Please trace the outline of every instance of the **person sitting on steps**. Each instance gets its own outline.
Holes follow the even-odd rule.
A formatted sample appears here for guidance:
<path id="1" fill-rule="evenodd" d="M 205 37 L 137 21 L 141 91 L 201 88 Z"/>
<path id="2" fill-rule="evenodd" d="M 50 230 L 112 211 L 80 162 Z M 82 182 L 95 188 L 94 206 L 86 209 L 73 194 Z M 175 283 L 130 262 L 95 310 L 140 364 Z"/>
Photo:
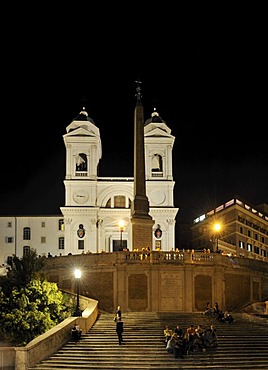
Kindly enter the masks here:
<path id="1" fill-rule="evenodd" d="M 177 324 L 176 328 L 174 329 L 174 333 L 176 333 L 179 339 L 182 340 L 184 336 L 184 334 L 183 330 L 180 326 L 180 324 Z"/>
<path id="2" fill-rule="evenodd" d="M 229 324 L 231 324 L 234 320 L 234 319 L 231 314 L 227 311 L 225 311 L 224 314 L 224 321 Z"/>
<path id="3" fill-rule="evenodd" d="M 205 315 L 209 316 L 213 314 L 213 310 L 211 306 L 211 303 L 209 302 L 208 301 L 204 312 Z"/>
<path id="4" fill-rule="evenodd" d="M 169 340 L 170 340 L 173 333 L 172 329 L 171 329 L 167 326 L 165 326 L 164 332 L 164 336 L 165 340 L 164 338 L 164 342 L 166 345 Z"/>
<path id="5" fill-rule="evenodd" d="M 75 340 L 76 343 L 81 339 L 82 331 L 77 323 L 75 323 L 74 326 L 71 331 L 72 336 L 73 340 Z"/>
<path id="6" fill-rule="evenodd" d="M 220 310 L 216 318 L 219 322 L 225 322 L 224 316 L 224 312 L 221 310 Z"/>
<path id="7" fill-rule="evenodd" d="M 204 343 L 206 348 L 214 348 L 218 346 L 217 336 L 216 331 L 216 329 L 214 325 L 209 326 L 204 332 L 204 337 L 203 335 Z"/>
<path id="8" fill-rule="evenodd" d="M 174 332 L 171 337 L 168 341 L 166 347 L 167 352 L 173 354 L 175 358 L 183 358 L 183 349 L 181 343 L 181 342 L 177 336 L 176 332 L 175 334 Z"/>
<path id="9" fill-rule="evenodd" d="M 218 316 L 216 315 L 218 315 L 220 311 L 218 302 L 215 302 L 213 310 L 214 315 Z"/>

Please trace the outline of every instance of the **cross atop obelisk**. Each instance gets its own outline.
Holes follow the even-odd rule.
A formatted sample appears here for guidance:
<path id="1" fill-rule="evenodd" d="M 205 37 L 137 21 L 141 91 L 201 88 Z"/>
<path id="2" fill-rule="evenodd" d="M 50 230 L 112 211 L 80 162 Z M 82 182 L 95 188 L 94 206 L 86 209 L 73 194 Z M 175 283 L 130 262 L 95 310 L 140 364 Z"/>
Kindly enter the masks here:
<path id="1" fill-rule="evenodd" d="M 146 193 L 145 168 L 144 131 L 144 117 L 143 106 L 141 100 L 141 86 L 140 88 L 141 81 L 137 80 L 136 95 L 137 99 L 134 114 L 134 194 L 131 211 L 132 235 L 132 250 L 136 249 L 140 250 L 149 247 L 152 251 L 152 228 L 154 221 L 149 214 L 149 202 Z"/>

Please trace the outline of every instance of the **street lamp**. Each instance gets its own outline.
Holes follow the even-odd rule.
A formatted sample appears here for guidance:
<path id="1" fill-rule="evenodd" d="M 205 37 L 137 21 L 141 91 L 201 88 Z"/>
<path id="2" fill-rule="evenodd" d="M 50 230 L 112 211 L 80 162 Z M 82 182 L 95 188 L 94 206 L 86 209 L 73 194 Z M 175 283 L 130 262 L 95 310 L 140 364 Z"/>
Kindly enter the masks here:
<path id="1" fill-rule="evenodd" d="M 123 238 L 122 240 L 123 235 L 124 225 L 124 221 L 122 220 L 119 221 L 120 233 L 120 249 L 122 252 L 123 248 Z"/>
<path id="2" fill-rule="evenodd" d="M 221 224 L 219 223 L 215 223 L 213 227 L 216 235 L 216 252 L 218 252 L 218 241 L 219 233 L 221 230 Z"/>
<path id="3" fill-rule="evenodd" d="M 75 269 L 74 274 L 74 275 L 76 279 L 76 291 L 77 295 L 76 310 L 74 314 L 74 316 L 81 316 L 80 306 L 79 302 L 80 286 L 81 270 L 79 269 Z"/>

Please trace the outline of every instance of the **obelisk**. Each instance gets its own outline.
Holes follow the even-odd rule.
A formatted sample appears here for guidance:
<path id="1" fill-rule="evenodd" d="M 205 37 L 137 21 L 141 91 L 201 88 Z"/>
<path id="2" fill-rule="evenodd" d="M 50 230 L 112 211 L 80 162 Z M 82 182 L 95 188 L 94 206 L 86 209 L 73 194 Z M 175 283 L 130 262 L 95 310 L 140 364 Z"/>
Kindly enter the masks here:
<path id="1" fill-rule="evenodd" d="M 141 250 L 149 247 L 152 251 L 152 242 L 153 236 L 152 228 L 155 222 L 149 214 L 149 202 L 146 193 L 145 168 L 144 130 L 144 115 L 143 106 L 141 100 L 141 94 L 140 81 L 136 81 L 137 85 L 136 90 L 136 96 L 137 100 L 134 115 L 134 194 L 131 209 L 132 237 L 132 250 Z"/>

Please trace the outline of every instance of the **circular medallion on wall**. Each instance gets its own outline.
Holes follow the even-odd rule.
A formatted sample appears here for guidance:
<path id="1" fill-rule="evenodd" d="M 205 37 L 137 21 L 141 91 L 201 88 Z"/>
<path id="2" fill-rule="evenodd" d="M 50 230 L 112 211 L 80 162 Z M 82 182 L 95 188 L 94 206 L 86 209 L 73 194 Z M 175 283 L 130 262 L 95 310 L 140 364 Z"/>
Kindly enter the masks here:
<path id="1" fill-rule="evenodd" d="M 160 190 L 153 190 L 150 194 L 150 198 L 153 203 L 157 205 L 158 205 L 162 204 L 165 200 L 166 197 L 164 192 Z"/>
<path id="2" fill-rule="evenodd" d="M 79 190 L 77 191 L 73 194 L 73 198 L 75 202 L 79 204 L 83 204 L 83 203 L 87 202 L 88 198 L 88 193 L 85 191 L 83 190 Z"/>

